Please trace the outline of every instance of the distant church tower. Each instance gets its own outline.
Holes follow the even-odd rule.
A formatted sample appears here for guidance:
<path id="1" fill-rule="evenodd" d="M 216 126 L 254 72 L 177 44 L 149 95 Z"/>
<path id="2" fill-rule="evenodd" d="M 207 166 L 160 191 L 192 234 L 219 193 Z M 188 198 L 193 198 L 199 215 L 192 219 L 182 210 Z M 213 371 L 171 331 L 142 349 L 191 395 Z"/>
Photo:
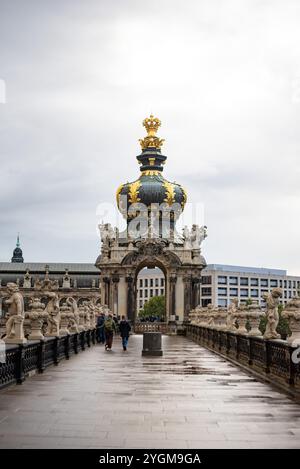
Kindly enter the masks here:
<path id="1" fill-rule="evenodd" d="M 22 249 L 20 248 L 20 244 L 19 235 L 18 233 L 16 247 L 13 252 L 13 256 L 11 260 L 12 263 L 22 263 L 24 262 Z"/>

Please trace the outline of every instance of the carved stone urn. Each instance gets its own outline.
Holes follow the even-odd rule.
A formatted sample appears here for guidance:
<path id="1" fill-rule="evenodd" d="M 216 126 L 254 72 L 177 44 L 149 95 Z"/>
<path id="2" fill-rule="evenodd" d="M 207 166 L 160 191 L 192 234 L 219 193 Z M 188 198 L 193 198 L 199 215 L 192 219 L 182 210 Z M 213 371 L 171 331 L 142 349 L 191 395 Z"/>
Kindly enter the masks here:
<path id="1" fill-rule="evenodd" d="M 44 336 L 42 330 L 43 323 L 47 318 L 47 314 L 45 311 L 45 304 L 41 302 L 40 298 L 37 297 L 32 299 L 29 305 L 31 312 L 26 312 L 26 316 L 30 321 L 30 333 L 27 340 L 44 340 Z"/>
<path id="2" fill-rule="evenodd" d="M 240 306 L 236 313 L 236 317 L 238 324 L 238 328 L 236 332 L 239 334 L 246 335 L 248 335 L 248 332 L 246 326 L 247 321 L 247 317 L 248 313 L 246 307 Z"/>
<path id="3" fill-rule="evenodd" d="M 300 345 L 300 297 L 297 297 L 290 300 L 286 305 L 282 313 L 283 318 L 288 320 L 289 326 L 292 333 L 287 340 L 288 344 L 297 347 Z"/>
<path id="4" fill-rule="evenodd" d="M 217 317 L 217 327 L 215 327 L 219 330 L 225 330 L 226 328 L 227 310 L 224 308 L 219 308 L 218 312 L 216 313 Z"/>
<path id="5" fill-rule="evenodd" d="M 62 305 L 60 308 L 61 314 L 60 333 L 59 332 L 60 337 L 71 334 L 69 328 L 71 320 L 73 316 L 70 306 L 66 305 Z"/>
<path id="6" fill-rule="evenodd" d="M 79 308 L 79 332 L 85 331 L 89 329 L 86 326 L 86 319 L 87 313 L 85 309 L 85 307 L 81 306 Z"/>
<path id="7" fill-rule="evenodd" d="M 248 333 L 249 336 L 262 336 L 262 334 L 260 330 L 259 331 L 259 326 L 261 318 L 264 314 L 259 305 L 248 305 L 247 308 L 247 314 L 249 323 L 251 328 L 249 332 Z"/>

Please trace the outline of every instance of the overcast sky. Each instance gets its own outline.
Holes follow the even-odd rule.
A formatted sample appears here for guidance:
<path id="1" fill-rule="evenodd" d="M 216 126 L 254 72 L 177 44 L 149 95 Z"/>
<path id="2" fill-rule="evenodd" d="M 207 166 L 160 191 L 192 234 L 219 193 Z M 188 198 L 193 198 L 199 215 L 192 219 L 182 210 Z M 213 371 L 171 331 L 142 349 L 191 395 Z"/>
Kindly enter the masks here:
<path id="1" fill-rule="evenodd" d="M 96 212 L 98 203 L 115 203 L 115 192 L 120 183 L 135 179 L 140 174 L 135 156 L 140 152 L 138 141 L 145 133 L 140 122 L 152 112 L 163 121 L 159 136 L 166 139 L 163 151 L 168 157 L 164 172 L 166 178 L 180 183 L 187 189 L 189 202 L 202 203 L 209 236 L 203 244 L 203 253 L 208 263 L 220 263 L 288 269 L 289 273 L 300 274 L 300 2 L 296 0 L 235 0 L 152 0 L 148 3 L 137 0 L 42 0 L 0 0 L 0 78 L 6 86 L 6 103 L 0 104 L 0 155 L 1 173 L 0 196 L 0 261 L 10 260 L 19 230 L 25 261 L 51 262 L 55 261 L 94 262 L 100 250 Z"/>

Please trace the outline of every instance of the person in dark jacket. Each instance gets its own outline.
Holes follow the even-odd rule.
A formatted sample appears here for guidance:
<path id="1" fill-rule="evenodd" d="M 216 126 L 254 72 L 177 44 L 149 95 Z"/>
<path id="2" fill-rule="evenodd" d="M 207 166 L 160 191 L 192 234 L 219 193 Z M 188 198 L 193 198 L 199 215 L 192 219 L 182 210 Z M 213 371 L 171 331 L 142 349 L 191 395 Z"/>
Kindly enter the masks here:
<path id="1" fill-rule="evenodd" d="M 99 315 L 97 319 L 97 342 L 101 344 L 104 344 L 105 342 L 105 338 L 104 325 L 105 317 L 103 313 Z"/>
<path id="2" fill-rule="evenodd" d="M 113 315 L 111 314 L 109 314 L 107 319 L 105 320 L 104 325 L 105 337 L 106 341 L 105 344 L 105 350 L 111 350 L 113 341 L 113 336 L 115 331 L 116 333 L 116 328 L 115 323 L 113 319 Z"/>
<path id="3" fill-rule="evenodd" d="M 119 324 L 119 329 L 122 340 L 123 350 L 126 351 L 127 349 L 128 344 L 129 334 L 131 330 L 131 327 L 125 316 L 123 315 Z"/>

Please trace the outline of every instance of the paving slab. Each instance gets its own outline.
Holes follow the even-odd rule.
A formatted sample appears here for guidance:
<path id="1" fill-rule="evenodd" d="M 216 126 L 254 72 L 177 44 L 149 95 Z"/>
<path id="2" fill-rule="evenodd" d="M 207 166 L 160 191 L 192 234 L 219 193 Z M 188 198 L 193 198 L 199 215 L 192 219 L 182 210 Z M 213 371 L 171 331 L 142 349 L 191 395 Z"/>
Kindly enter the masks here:
<path id="1" fill-rule="evenodd" d="M 97 345 L 71 358 L 47 369 L 44 374 L 37 374 L 28 379 L 20 386 L 12 386 L 0 391 L 0 448 L 182 448 L 300 448 L 300 406 L 289 397 L 268 384 L 259 381 L 231 363 L 183 337 L 163 336 L 164 357 L 142 357 L 142 336 L 135 335 L 130 338 L 129 350 L 124 353 L 119 337 L 115 338 L 112 352 L 105 352 L 103 346 Z"/>

